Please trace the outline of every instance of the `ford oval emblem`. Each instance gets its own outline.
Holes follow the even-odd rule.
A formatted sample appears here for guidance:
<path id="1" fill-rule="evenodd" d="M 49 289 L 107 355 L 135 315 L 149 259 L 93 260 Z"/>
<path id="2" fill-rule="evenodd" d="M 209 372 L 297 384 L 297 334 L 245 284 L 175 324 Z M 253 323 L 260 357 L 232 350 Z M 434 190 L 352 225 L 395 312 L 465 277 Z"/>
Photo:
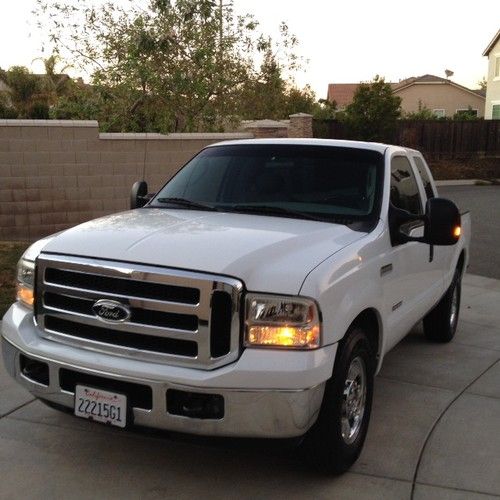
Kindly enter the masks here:
<path id="1" fill-rule="evenodd" d="M 101 299 L 94 303 L 92 309 L 97 318 L 105 322 L 114 323 L 118 323 L 127 321 L 131 316 L 131 312 L 129 308 L 125 305 L 119 302 L 105 299 Z"/>

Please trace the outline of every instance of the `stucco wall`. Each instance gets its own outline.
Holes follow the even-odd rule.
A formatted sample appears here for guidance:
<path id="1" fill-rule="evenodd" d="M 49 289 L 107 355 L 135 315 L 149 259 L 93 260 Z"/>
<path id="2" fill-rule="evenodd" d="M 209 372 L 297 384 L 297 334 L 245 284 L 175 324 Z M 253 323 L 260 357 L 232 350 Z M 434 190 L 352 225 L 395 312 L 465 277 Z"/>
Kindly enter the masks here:
<path id="1" fill-rule="evenodd" d="M 492 119 L 492 109 L 493 105 L 500 105 L 500 77 L 495 77 L 495 72 L 496 58 L 500 56 L 500 38 L 491 50 L 489 54 L 488 61 L 487 91 L 486 96 L 485 119 Z"/>
<path id="2" fill-rule="evenodd" d="M 158 134 L 99 134 L 97 121 L 0 120 L 0 240 L 33 240 L 90 219 L 129 208 L 129 192 L 133 183 L 143 178 L 148 182 L 151 191 L 155 191 L 178 170 L 180 166 L 206 145 L 223 140 L 254 137 L 248 133 L 218 134 L 172 134 L 167 136 Z"/>
<path id="3" fill-rule="evenodd" d="M 446 117 L 451 117 L 456 113 L 458 109 L 466 109 L 470 106 L 474 109 L 478 109 L 478 117 L 484 117 L 485 99 L 480 96 L 468 91 L 458 88 L 453 85 L 444 83 L 424 83 L 420 84 L 415 84 L 394 93 L 402 99 L 402 109 L 406 112 L 414 112 L 419 110 L 419 100 L 426 107 L 431 110 L 438 109 L 445 109 Z"/>

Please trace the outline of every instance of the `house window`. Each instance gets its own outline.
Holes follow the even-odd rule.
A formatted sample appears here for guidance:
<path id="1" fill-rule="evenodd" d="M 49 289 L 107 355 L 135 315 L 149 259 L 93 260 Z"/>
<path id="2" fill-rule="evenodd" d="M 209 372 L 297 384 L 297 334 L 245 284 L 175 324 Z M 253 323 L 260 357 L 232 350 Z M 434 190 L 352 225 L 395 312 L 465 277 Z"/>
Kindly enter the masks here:
<path id="1" fill-rule="evenodd" d="M 468 116 L 477 117 L 478 113 L 478 110 L 476 109 L 472 109 L 468 108 L 470 109 L 458 109 L 456 110 L 456 114 L 459 116 Z"/>
<path id="2" fill-rule="evenodd" d="M 446 114 L 445 109 L 433 109 L 433 111 L 434 115 L 438 118 L 442 118 L 446 116 Z"/>
<path id="3" fill-rule="evenodd" d="M 494 104 L 492 107 L 492 119 L 495 119 L 500 120 L 500 104 Z"/>

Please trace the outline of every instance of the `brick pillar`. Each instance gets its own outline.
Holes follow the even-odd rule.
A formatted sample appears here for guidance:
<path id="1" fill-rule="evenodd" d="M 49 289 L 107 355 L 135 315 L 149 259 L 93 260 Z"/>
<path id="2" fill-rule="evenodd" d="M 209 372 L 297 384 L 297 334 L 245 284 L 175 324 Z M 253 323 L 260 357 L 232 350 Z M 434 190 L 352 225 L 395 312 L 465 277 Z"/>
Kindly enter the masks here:
<path id="1" fill-rule="evenodd" d="M 313 138 L 313 116 L 309 114 L 301 113 L 296 114 L 290 115 L 290 124 L 288 130 L 288 137 L 293 138 Z"/>
<path id="2" fill-rule="evenodd" d="M 244 130 L 254 135 L 254 138 L 287 138 L 287 125 L 282 122 L 271 120 L 259 120 L 252 122 L 248 123 L 243 126 Z"/>

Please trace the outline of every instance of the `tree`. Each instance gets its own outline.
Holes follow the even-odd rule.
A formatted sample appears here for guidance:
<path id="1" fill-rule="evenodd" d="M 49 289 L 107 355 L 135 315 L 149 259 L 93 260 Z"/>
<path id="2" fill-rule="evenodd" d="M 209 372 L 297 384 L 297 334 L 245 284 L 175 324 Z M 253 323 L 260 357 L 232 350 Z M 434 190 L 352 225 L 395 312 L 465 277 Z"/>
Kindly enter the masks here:
<path id="1" fill-rule="evenodd" d="M 79 120 L 98 120 L 107 123 L 106 113 L 109 111 L 106 106 L 106 102 L 105 95 L 99 91 L 99 89 L 81 82 L 73 82 L 65 93 L 57 98 L 57 102 L 50 108 L 50 118 L 55 119 L 70 120 L 68 119 Z"/>
<path id="2" fill-rule="evenodd" d="M 418 110 L 413 112 L 406 113 L 404 117 L 410 120 L 435 120 L 439 119 L 433 111 L 425 106 L 419 98 L 418 105 Z"/>
<path id="3" fill-rule="evenodd" d="M 0 92 L 0 119 L 16 119 L 18 115 L 15 109 L 10 105 L 8 97 L 6 92 Z"/>
<path id="4" fill-rule="evenodd" d="M 481 119 L 477 116 L 477 110 L 473 110 L 471 106 L 469 104 L 468 109 L 464 110 L 458 110 L 453 116 L 453 120 L 460 121 L 473 121 Z"/>
<path id="5" fill-rule="evenodd" d="M 47 58 L 38 58 L 34 60 L 39 60 L 43 63 L 45 71 L 41 84 L 41 91 L 50 106 L 57 103 L 59 97 L 68 93 L 72 84 L 72 80 L 64 72 L 71 67 L 70 65 L 66 65 L 58 71 L 56 73 L 56 66 L 62 60 L 57 54 L 53 54 Z"/>
<path id="6" fill-rule="evenodd" d="M 245 119 L 286 119 L 291 114 L 300 112 L 309 113 L 313 111 L 316 99 L 313 91 L 308 85 L 301 89 L 285 79 L 283 75 L 284 70 L 270 48 L 264 55 L 259 73 L 242 84 L 241 90 L 237 95 L 238 103 L 236 107 L 236 113 Z"/>
<path id="7" fill-rule="evenodd" d="M 390 142 L 393 136 L 396 126 L 397 121 L 401 116 L 401 97 L 393 95 L 391 85 L 385 82 L 384 78 L 377 75 L 372 82 L 360 84 L 355 92 L 352 103 L 346 107 L 345 119 L 351 135 L 355 138 L 360 140 L 375 141 L 385 141 Z"/>
<path id="8" fill-rule="evenodd" d="M 8 71 L 0 70 L 0 79 L 4 82 L 7 87 L 6 93 L 11 107 L 15 112 L 17 118 L 29 118 L 48 117 L 48 107 L 46 102 L 41 93 L 41 87 L 40 80 L 37 76 L 32 74 L 26 67 L 20 66 L 13 66 Z"/>
<path id="9" fill-rule="evenodd" d="M 327 99 L 319 99 L 317 103 L 314 104 L 313 111 L 313 115 L 315 119 L 322 120 L 334 119 L 337 115 L 337 102 L 335 101 L 332 102 Z"/>
<path id="10" fill-rule="evenodd" d="M 250 106 L 255 109 L 263 108 L 262 98 L 266 100 L 270 113 L 278 114 L 287 101 L 282 99 L 288 84 L 283 85 L 282 73 L 297 70 L 299 62 L 293 51 L 297 41 L 285 24 L 280 25 L 280 39 L 274 40 L 259 33 L 257 21 L 251 16 L 235 16 L 230 0 L 223 4 L 221 0 L 150 0 L 145 7 L 133 1 L 125 8 L 122 3 L 106 2 L 97 8 L 89 1 L 72 2 L 61 0 L 38 0 L 38 18 L 58 53 L 67 55 L 74 65 L 91 75 L 91 82 L 97 93 L 105 121 L 102 125 L 106 130 L 121 131 L 179 131 L 218 130 L 228 118 L 243 114 Z M 242 105 L 242 96 L 247 96 L 247 101 Z"/>
<path id="11" fill-rule="evenodd" d="M 318 105 L 315 94 L 309 85 L 307 85 L 302 89 L 289 85 L 285 94 L 285 117 L 288 118 L 291 114 L 302 113 L 314 114 Z"/>
<path id="12" fill-rule="evenodd" d="M 478 85 L 481 90 L 486 90 L 487 88 L 487 83 L 488 83 L 485 77 L 483 75 L 483 78 L 477 82 Z"/>

